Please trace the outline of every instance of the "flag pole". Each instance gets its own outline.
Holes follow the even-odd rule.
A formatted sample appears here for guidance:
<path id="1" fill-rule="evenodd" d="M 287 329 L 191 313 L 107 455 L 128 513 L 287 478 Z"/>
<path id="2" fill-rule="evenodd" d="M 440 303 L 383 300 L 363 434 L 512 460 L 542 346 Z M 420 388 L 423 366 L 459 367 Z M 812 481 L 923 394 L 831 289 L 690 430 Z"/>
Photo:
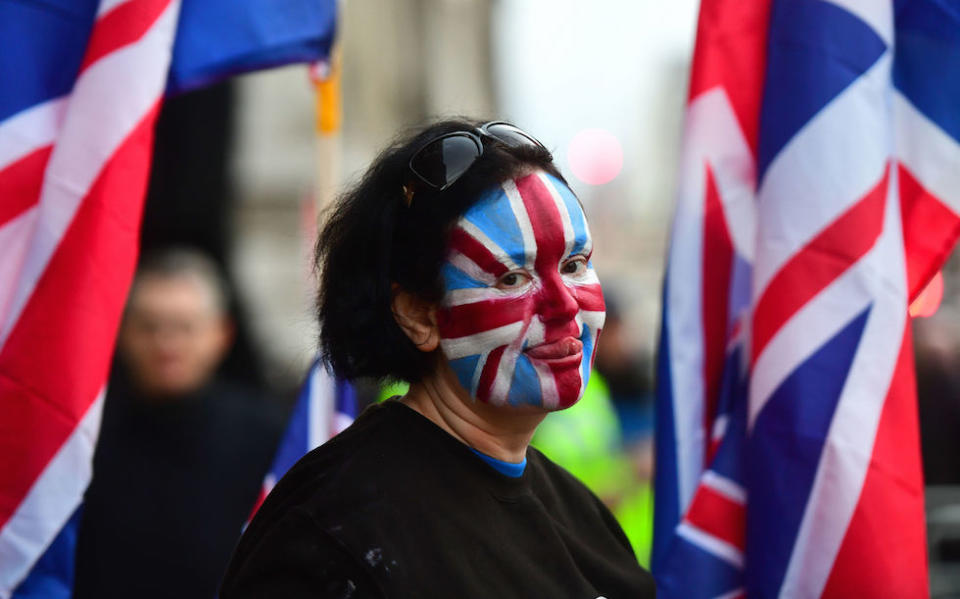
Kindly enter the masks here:
<path id="1" fill-rule="evenodd" d="M 338 45 L 332 50 L 329 60 L 312 64 L 310 72 L 316 91 L 316 168 L 314 198 L 317 219 L 332 202 L 340 183 L 341 155 L 341 137 L 340 133 L 342 121 L 341 80 L 341 68 L 340 49 Z"/>

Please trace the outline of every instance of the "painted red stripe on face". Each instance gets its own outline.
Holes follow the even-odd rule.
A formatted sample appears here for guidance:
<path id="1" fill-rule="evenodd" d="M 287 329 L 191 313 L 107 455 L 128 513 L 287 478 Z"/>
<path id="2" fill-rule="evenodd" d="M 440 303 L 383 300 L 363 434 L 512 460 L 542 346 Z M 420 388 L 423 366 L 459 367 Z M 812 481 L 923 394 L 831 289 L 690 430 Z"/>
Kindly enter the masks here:
<path id="1" fill-rule="evenodd" d="M 585 308 L 579 300 L 579 290 L 567 288 L 558 270 L 560 262 L 566 255 L 566 244 L 564 222 L 559 209 L 546 184 L 538 175 L 532 174 L 517 180 L 516 185 L 532 228 L 537 250 L 534 266 L 541 280 L 542 288 L 540 295 L 542 303 L 539 313 L 548 329 L 545 336 L 550 339 L 564 332 L 558 330 L 551 331 L 551 322 L 562 327 L 573 320 L 579 310 Z"/>
<path id="2" fill-rule="evenodd" d="M 478 400 L 489 403 L 491 398 L 491 393 L 505 348 L 505 346 L 501 346 L 491 351 L 485 363 L 480 376 L 476 395 Z"/>
<path id="3" fill-rule="evenodd" d="M 811 299 L 850 267 L 872 248 L 882 231 L 889 172 L 889 166 L 880 181 L 871 191 L 825 229 L 806 246 L 791 258 L 773 278 L 758 301 L 754 316 L 751 365 L 753 364 L 777 331 L 800 309 Z"/>
<path id="4" fill-rule="evenodd" d="M 511 298 L 502 300 L 488 300 L 444 308 L 437 311 L 437 321 L 440 334 L 443 338 L 452 339 L 476 334 L 523 320 L 525 316 L 525 302 L 517 301 Z"/>
<path id="5" fill-rule="evenodd" d="M 38 203 L 43 181 L 43 174 L 54 146 L 50 145 L 36 150 L 22 157 L 0 171 L 0 222 L 0 226 L 15 218 L 23 212 Z"/>
<path id="6" fill-rule="evenodd" d="M 94 27 L 81 68 L 81 72 L 100 59 L 124 46 L 134 43 L 144 35 L 169 5 L 171 0 L 137 0 L 121 4 L 101 17 Z"/>
<path id="7" fill-rule="evenodd" d="M 4 472 L 4 492 L 0 499 L 0 528 L 4 525 L 51 459 L 55 455 L 92 404 L 106 380 L 117 329 L 136 262 L 138 234 L 152 146 L 153 127 L 159 103 L 150 110 L 112 156 L 84 198 L 0 353 L 0 472 Z"/>
<path id="8" fill-rule="evenodd" d="M 516 180 L 516 184 L 532 227 L 537 249 L 535 267 L 542 276 L 556 271 L 559 261 L 563 258 L 566 248 L 566 242 L 564 235 L 563 221 L 555 202 L 542 179 L 537 174 L 531 174 Z"/>
<path id="9" fill-rule="evenodd" d="M 579 362 L 575 367 L 559 367 L 552 365 L 548 367 L 554 379 L 558 397 L 558 408 L 563 409 L 567 408 L 575 404 L 579 398 L 580 388 L 582 384 L 581 373 L 581 365 Z"/>
<path id="10" fill-rule="evenodd" d="M 590 284 L 592 285 L 577 286 L 574 288 L 576 293 L 577 301 L 582 310 L 602 312 L 600 311 L 605 311 L 605 303 L 601 286 L 598 284 Z"/>
<path id="11" fill-rule="evenodd" d="M 469 258 L 481 268 L 496 277 L 500 276 L 507 272 L 509 268 L 501 262 L 479 241 L 464 230 L 458 227 L 452 231 L 450 241 L 450 248 L 460 253 Z"/>
<path id="12" fill-rule="evenodd" d="M 727 345 L 727 337 L 729 289 L 733 259 L 733 246 L 724 210 L 711 167 L 706 166 L 706 187 L 703 228 L 703 244 L 702 249 L 703 269 L 702 292 L 703 304 L 701 313 L 704 338 L 704 368 L 705 392 L 704 425 L 708 431 L 716 416 L 716 410 Z M 708 463 L 714 452 L 708 443 L 706 459 Z"/>

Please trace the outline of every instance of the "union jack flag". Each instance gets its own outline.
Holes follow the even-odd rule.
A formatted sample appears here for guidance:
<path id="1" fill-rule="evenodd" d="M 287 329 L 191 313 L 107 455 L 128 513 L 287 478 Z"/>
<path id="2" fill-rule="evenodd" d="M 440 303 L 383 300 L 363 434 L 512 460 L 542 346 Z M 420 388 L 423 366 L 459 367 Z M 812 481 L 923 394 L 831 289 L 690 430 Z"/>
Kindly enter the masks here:
<path id="1" fill-rule="evenodd" d="M 656 512 L 653 568 L 663 597 L 917 597 L 928 596 L 923 493 L 908 305 L 945 261 L 960 229 L 960 6 L 940 0 L 902 2 L 846 0 L 706 0 L 702 2 L 686 118 L 677 205 L 665 284 L 658 370 Z"/>
<path id="2" fill-rule="evenodd" d="M 114 338 L 136 261 L 140 220 L 150 162 L 153 126 L 165 89 L 185 89 L 229 73 L 298 59 L 315 60 L 326 55 L 333 32 L 334 2 L 302 2 L 304 10 L 295 10 L 298 1 L 249 0 L 245 11 L 237 11 L 231 2 L 185 2 L 181 15 L 181 0 L 53 0 L 0 3 L 0 400 L 0 598 L 70 596 L 75 515 L 88 483 Z M 282 12 L 271 16 L 264 9 Z"/>
<path id="3" fill-rule="evenodd" d="M 302 457 L 348 427 L 356 417 L 358 408 L 355 389 L 349 382 L 335 377 L 328 372 L 319 358 L 313 364 L 303 385 L 270 469 L 264 479 L 260 494 L 251 514 L 251 519 L 281 477 Z"/>

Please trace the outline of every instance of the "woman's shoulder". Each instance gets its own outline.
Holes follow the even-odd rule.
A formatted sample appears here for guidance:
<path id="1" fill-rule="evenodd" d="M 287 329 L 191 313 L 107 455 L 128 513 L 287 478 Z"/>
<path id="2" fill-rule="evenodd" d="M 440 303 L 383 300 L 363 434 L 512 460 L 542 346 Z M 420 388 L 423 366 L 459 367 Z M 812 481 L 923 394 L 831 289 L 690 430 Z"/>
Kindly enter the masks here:
<path id="1" fill-rule="evenodd" d="M 531 445 L 527 451 L 528 464 L 531 469 L 531 483 L 537 486 L 544 486 L 552 490 L 565 493 L 595 499 L 594 495 L 585 484 L 564 468 L 551 460 L 542 452 Z"/>
<path id="2" fill-rule="evenodd" d="M 411 483 L 424 475 L 424 464 L 435 462 L 443 452 L 442 448 L 451 442 L 441 430 L 411 409 L 396 401 L 387 401 L 367 408 L 351 426 L 329 441 L 305 455 L 282 477 L 261 506 L 243 538 L 255 537 L 292 509 L 314 515 L 318 522 L 332 526 L 336 524 L 328 522 L 334 515 L 340 519 L 362 516 L 365 512 L 385 509 L 383 504 L 405 505 L 401 499 L 409 495 L 416 496 L 416 488 Z"/>
<path id="3" fill-rule="evenodd" d="M 406 408 L 393 401 L 368 407 L 352 425 L 337 436 L 306 454 L 281 478 L 261 506 L 245 531 L 234 553 L 225 581 L 225 587 L 239 577 L 245 577 L 264 567 L 264 560 L 271 562 L 270 556 L 281 547 L 301 547 L 304 560 L 314 553 L 313 557 L 341 564 L 336 569 L 352 572 L 356 558 L 341 546 L 335 533 L 345 520 L 359 518 L 393 493 L 404 468 L 411 467 L 410 444 L 399 443 L 404 431 L 408 426 Z"/>
<path id="4" fill-rule="evenodd" d="M 602 500 L 581 481 L 568 471 L 552 461 L 540 451 L 531 446 L 528 450 L 528 467 L 530 467 L 530 482 L 532 490 L 548 508 L 560 513 L 573 513 L 572 519 L 578 522 L 599 521 L 612 532 L 619 542 L 629 547 L 629 543 L 612 513 Z"/>
<path id="5" fill-rule="evenodd" d="M 348 507 L 362 500 L 364 495 L 378 496 L 382 486 L 391 482 L 390 473 L 404 469 L 418 448 L 404 439 L 410 426 L 408 409 L 396 402 L 385 402 L 368 407 L 351 426 L 330 440 L 306 454 L 280 480 L 260 510 L 284 511 L 296 505 L 309 511 L 329 511 L 332 503 L 344 503 Z"/>
<path id="6" fill-rule="evenodd" d="M 289 511 L 253 543 L 242 544 L 236 551 L 223 580 L 219 596 L 225 599 L 240 599 L 250 597 L 287 597 L 292 599 L 322 596 L 379 598 L 384 595 L 374 579 L 357 557 L 348 552 L 307 514 L 299 509 Z"/>

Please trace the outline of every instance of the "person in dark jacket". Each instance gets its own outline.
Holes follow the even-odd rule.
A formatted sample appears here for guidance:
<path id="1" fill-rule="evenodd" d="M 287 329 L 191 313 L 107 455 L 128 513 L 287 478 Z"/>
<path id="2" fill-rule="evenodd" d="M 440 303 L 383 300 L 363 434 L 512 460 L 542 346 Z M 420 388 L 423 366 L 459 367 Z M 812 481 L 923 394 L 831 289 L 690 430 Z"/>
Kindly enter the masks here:
<path id="1" fill-rule="evenodd" d="M 406 396 L 368 408 L 348 430 L 303 458 L 274 488 L 240 541 L 220 590 L 221 599 L 256 597 L 555 597 L 595 599 L 651 597 L 655 592 L 652 577 L 638 565 L 629 542 L 609 511 L 587 488 L 528 444 L 545 414 L 574 405 L 584 393 L 604 316 L 603 294 L 591 261 L 593 243 L 581 205 L 554 165 L 550 153 L 530 135 L 507 123 L 453 120 L 437 123 L 390 146 L 374 163 L 357 186 L 340 198 L 318 241 L 320 339 L 325 358 L 338 376 L 398 379 L 411 383 Z"/>
<path id="2" fill-rule="evenodd" d="M 106 396 L 101 430 L 94 458 L 93 478 L 84 500 L 77 547 L 75 599 L 147 598 L 186 598 L 209 599 L 213 598 L 243 527 L 255 503 L 282 430 L 283 413 L 243 385 L 218 377 L 217 369 L 230 346 L 232 337 L 226 286 L 212 260 L 193 250 L 173 247 L 145 257 L 135 278 L 118 338 L 118 359 Z"/>

